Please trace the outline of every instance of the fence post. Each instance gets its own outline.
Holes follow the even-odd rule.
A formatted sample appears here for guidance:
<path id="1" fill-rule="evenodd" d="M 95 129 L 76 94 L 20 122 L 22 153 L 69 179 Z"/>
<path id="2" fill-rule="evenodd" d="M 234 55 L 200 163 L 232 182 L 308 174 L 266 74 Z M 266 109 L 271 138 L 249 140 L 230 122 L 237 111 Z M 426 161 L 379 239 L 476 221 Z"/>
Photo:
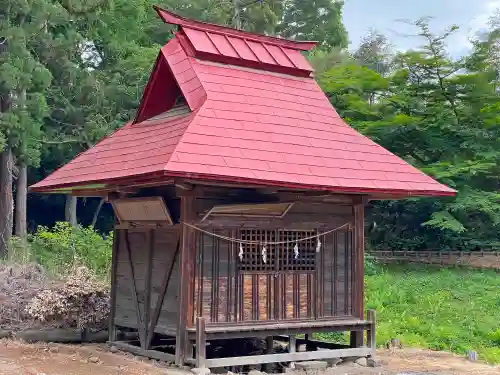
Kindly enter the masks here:
<path id="1" fill-rule="evenodd" d="M 376 311 L 371 309 L 370 308 L 367 312 L 367 319 L 370 323 L 369 329 L 367 331 L 367 345 L 371 350 L 371 356 L 375 358 L 376 350 Z"/>

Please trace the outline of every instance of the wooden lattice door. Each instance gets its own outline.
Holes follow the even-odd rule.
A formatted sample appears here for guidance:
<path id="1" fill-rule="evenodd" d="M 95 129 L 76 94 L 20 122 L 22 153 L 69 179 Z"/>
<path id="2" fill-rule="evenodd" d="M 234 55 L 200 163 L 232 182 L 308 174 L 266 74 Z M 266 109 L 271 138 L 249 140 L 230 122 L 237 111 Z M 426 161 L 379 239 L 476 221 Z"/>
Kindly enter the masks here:
<path id="1" fill-rule="evenodd" d="M 252 243 L 242 243 L 239 252 L 238 280 L 239 286 L 238 320 L 249 321 L 276 320 L 291 320 L 316 317 L 315 307 L 317 278 L 317 258 L 316 248 L 317 244 L 316 231 L 291 230 L 241 230 L 238 237 L 243 241 L 252 241 Z"/>

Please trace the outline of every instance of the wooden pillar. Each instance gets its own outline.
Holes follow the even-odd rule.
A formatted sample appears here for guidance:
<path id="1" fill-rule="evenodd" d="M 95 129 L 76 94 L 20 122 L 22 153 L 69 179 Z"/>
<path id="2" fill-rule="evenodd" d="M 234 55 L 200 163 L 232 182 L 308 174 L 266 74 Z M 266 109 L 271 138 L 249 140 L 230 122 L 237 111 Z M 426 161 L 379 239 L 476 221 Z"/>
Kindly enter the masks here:
<path id="1" fill-rule="evenodd" d="M 353 240 L 352 263 L 353 280 L 352 293 L 352 315 L 358 318 L 364 319 L 364 202 L 363 197 L 359 197 L 355 202 L 353 206 L 354 226 Z M 363 331 L 352 331 L 350 335 L 350 343 L 351 347 L 359 347 L 363 346 Z"/>
<path id="2" fill-rule="evenodd" d="M 290 335 L 289 338 L 289 354 L 296 353 L 297 346 L 296 343 L 296 336 L 294 335 Z M 290 369 L 295 369 L 295 361 L 291 361 L 289 367 L 290 365 Z"/>
<path id="3" fill-rule="evenodd" d="M 195 233 L 193 229 L 187 226 L 182 224 L 182 222 L 192 222 L 195 217 L 195 197 L 188 192 L 181 196 L 180 214 L 181 220 L 181 237 L 179 253 L 179 264 L 180 268 L 179 283 L 179 313 L 176 338 L 176 348 L 175 363 L 183 366 L 188 344 L 186 327 L 193 327 L 193 319 L 194 313 L 193 309 L 194 297 L 194 282 L 195 244 Z"/>
<path id="4" fill-rule="evenodd" d="M 367 311 L 367 320 L 370 321 L 370 327 L 367 331 L 367 345 L 371 350 L 372 348 L 372 352 L 371 356 L 375 358 L 376 350 L 376 311 L 371 309 Z"/>
<path id="5" fill-rule="evenodd" d="M 267 336 L 266 339 L 266 354 L 273 354 L 274 352 L 274 337 L 272 336 Z M 270 364 L 266 364 L 265 367 L 265 369 L 267 373 L 271 373 L 272 371 L 272 365 Z"/>
<path id="6" fill-rule="evenodd" d="M 205 318 L 201 317 L 197 317 L 196 322 L 196 368 L 205 368 L 206 366 L 206 325 Z"/>
<path id="7" fill-rule="evenodd" d="M 152 287 L 152 283 L 154 247 L 154 237 L 155 231 L 151 229 L 146 232 L 146 241 L 148 248 L 148 255 L 146 267 L 146 281 L 144 293 L 145 293 L 144 308 L 144 317 L 145 337 L 143 341 L 143 349 L 148 350 L 150 347 L 151 342 L 148 338 L 153 336 L 150 334 L 149 330 L 155 328 L 150 328 L 151 301 Z"/>
<path id="8" fill-rule="evenodd" d="M 117 260 L 120 244 L 120 231 L 115 229 L 113 233 L 112 257 L 111 274 L 110 306 L 109 321 L 109 326 L 108 330 L 109 334 L 109 341 L 113 342 L 117 340 L 116 324 L 114 323 L 116 311 L 116 295 L 117 287 L 116 282 L 117 264 Z"/>

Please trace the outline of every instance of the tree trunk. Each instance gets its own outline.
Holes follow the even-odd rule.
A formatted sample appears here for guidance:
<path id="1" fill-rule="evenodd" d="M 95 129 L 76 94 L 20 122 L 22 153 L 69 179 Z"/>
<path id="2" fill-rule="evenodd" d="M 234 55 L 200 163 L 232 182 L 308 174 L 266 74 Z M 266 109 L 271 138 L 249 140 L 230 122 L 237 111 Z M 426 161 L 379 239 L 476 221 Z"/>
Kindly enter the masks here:
<path id="1" fill-rule="evenodd" d="M 16 187 L 16 193 L 15 216 L 15 235 L 23 239 L 27 239 L 27 168 L 26 164 L 22 163 L 19 166 L 19 172 Z"/>
<path id="2" fill-rule="evenodd" d="M 66 196 L 65 215 L 65 221 L 70 222 L 71 226 L 76 227 L 77 225 L 77 197 L 69 195 Z"/>
<path id="3" fill-rule="evenodd" d="M 13 200 L 12 183 L 13 179 L 12 172 L 12 153 L 10 148 L 6 148 L 0 155 L 0 257 L 5 257 L 7 256 L 9 241 L 12 234 L 13 224 Z"/>
<path id="4" fill-rule="evenodd" d="M 91 225 L 92 228 L 94 228 L 96 224 L 99 214 L 104 203 L 105 202 L 104 198 L 102 198 L 99 203 L 94 214 L 93 219 Z"/>

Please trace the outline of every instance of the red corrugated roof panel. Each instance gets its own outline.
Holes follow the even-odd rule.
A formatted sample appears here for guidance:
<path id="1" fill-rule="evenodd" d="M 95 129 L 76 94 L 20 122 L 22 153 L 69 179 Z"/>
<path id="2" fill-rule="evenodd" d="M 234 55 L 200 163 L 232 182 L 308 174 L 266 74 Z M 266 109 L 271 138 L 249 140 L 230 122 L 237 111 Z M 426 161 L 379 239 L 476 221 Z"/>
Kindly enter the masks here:
<path id="1" fill-rule="evenodd" d="M 162 108 L 161 97 L 153 96 L 155 84 L 153 77 L 166 77 L 171 74 L 175 83 L 166 88 L 168 93 L 181 92 L 185 97 L 192 112 L 173 118 L 163 115 L 125 126 L 33 187 L 35 191 L 53 190 L 59 187 L 96 183 L 110 183 L 114 180 L 127 177 L 152 176 L 156 178 L 174 177 L 246 183 L 356 193 L 382 193 L 389 196 L 418 195 L 454 195 L 453 190 L 437 182 L 348 126 L 339 116 L 313 78 L 296 73 L 310 68 L 294 44 L 266 37 L 230 32 L 226 34 L 212 24 L 204 30 L 197 22 L 193 28 L 184 27 L 184 32 L 163 47 L 157 65 L 161 72 L 154 72 L 146 90 L 139 113 L 147 113 L 149 108 Z M 261 63 L 260 69 L 252 69 L 244 64 L 221 64 L 215 56 Z M 287 75 L 268 68 L 273 65 L 288 69 Z M 197 51 L 204 52 L 203 59 L 196 55 Z M 186 45 L 186 36 L 192 45 Z"/>

